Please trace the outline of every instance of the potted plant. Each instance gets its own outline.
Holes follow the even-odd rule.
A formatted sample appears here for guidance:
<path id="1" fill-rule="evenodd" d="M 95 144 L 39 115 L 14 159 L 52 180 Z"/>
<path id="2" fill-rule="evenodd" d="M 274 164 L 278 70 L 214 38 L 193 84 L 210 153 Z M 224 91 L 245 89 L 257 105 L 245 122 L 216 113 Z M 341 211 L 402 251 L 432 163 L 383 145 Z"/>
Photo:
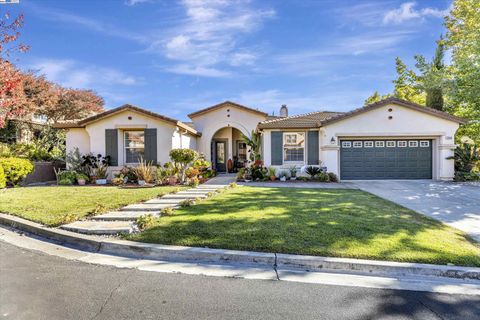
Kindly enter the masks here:
<path id="1" fill-rule="evenodd" d="M 105 185 L 107 184 L 107 180 L 108 172 L 107 174 L 108 166 L 109 165 L 104 164 L 100 164 L 95 168 L 94 169 L 95 183 L 98 185 Z"/>
<path id="2" fill-rule="evenodd" d="M 282 172 L 281 170 L 279 174 L 280 180 L 280 181 L 285 182 L 287 179 L 287 172 L 282 170 Z"/>
<path id="3" fill-rule="evenodd" d="M 76 178 L 78 185 L 82 185 L 81 186 L 85 185 L 88 180 L 88 176 L 82 173 L 77 173 L 76 176 Z"/>
<path id="4" fill-rule="evenodd" d="M 290 180 L 294 181 L 295 179 L 296 181 L 297 168 L 294 166 L 293 165 L 290 169 Z"/>
<path id="5" fill-rule="evenodd" d="M 276 179 L 276 169 L 273 167 L 269 167 L 268 170 L 269 177 L 271 181 L 275 181 Z"/>

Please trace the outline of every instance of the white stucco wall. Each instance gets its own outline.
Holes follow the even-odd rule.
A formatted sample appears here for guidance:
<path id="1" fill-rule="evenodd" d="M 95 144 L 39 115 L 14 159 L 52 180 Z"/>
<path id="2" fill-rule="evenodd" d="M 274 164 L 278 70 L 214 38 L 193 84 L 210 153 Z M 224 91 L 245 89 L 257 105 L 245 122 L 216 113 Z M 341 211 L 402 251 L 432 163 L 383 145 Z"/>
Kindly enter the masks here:
<path id="1" fill-rule="evenodd" d="M 251 131 L 256 129 L 258 123 L 265 120 L 266 118 L 259 114 L 241 109 L 232 105 L 225 105 L 225 106 L 211 111 L 207 113 L 196 116 L 192 118 L 196 130 L 202 133 L 202 137 L 198 139 L 198 151 L 204 153 L 207 160 L 211 161 L 211 142 L 213 137 L 217 132 L 219 130 L 226 127 L 232 127 L 237 129 L 243 133 L 243 134 L 250 135 Z M 229 158 L 232 159 L 232 145 L 230 140 L 229 145 Z"/>
<path id="2" fill-rule="evenodd" d="M 86 154 L 90 152 L 90 137 L 87 131 L 83 128 L 72 128 L 67 130 L 66 135 L 66 149 L 67 155 L 70 151 L 74 151 L 78 147 L 80 154 Z"/>
<path id="3" fill-rule="evenodd" d="M 264 163 L 267 167 L 271 166 L 272 161 L 271 156 L 271 134 L 273 131 L 292 132 L 300 132 L 305 133 L 306 141 L 305 139 L 304 163 L 285 163 L 281 165 L 273 165 L 277 170 L 277 175 L 280 170 L 288 170 L 294 166 L 299 169 L 307 164 L 308 160 L 308 131 L 311 130 L 303 129 L 265 129 L 262 131 L 263 143 L 263 157 Z M 306 174 L 300 172 L 300 169 L 297 173 L 297 176 L 301 176 Z M 315 127 L 314 131 L 318 131 L 319 129 Z M 318 153 L 321 153 L 320 149 Z M 320 160 L 320 154 L 319 157 Z"/>
<path id="4" fill-rule="evenodd" d="M 391 104 L 359 115 L 325 126 L 321 130 L 321 138 L 320 142 L 321 152 L 321 159 L 323 163 L 329 170 L 339 175 L 339 140 L 346 137 L 354 138 L 371 137 L 412 138 L 428 138 L 433 140 L 432 152 L 433 166 L 432 179 L 452 179 L 454 175 L 454 165 L 453 160 L 446 160 L 448 156 L 453 155 L 454 143 L 454 135 L 459 126 L 458 123 L 421 112 L 408 108 Z M 333 136 L 336 142 L 333 146 L 330 141 Z M 393 119 L 388 119 L 390 115 Z M 388 109 L 392 109 L 391 113 Z"/>

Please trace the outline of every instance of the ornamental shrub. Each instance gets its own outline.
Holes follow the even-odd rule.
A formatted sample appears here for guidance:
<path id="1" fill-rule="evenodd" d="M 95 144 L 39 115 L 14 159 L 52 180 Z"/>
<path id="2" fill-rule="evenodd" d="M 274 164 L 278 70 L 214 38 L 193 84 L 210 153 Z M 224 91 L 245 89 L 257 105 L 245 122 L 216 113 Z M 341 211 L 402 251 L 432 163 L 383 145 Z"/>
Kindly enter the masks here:
<path id="1" fill-rule="evenodd" d="M 7 183 L 11 185 L 16 185 L 20 182 L 29 174 L 34 171 L 34 166 L 29 160 L 18 158 L 12 157 L 7 158 L 0 158 L 0 165 L 3 169 L 6 180 Z"/>
<path id="2" fill-rule="evenodd" d="M 62 185 L 70 185 L 74 184 L 77 178 L 77 173 L 74 171 L 70 171 L 64 170 L 66 171 L 61 171 L 57 172 L 57 182 L 59 185 L 63 181 Z M 70 181 L 70 183 L 66 183 L 66 181 Z"/>
<path id="3" fill-rule="evenodd" d="M 174 163 L 175 166 L 179 168 L 181 181 L 184 182 L 185 180 L 185 171 L 188 166 L 198 157 L 198 153 L 195 151 L 191 149 L 172 149 L 169 154 L 171 159 Z"/>
<path id="4" fill-rule="evenodd" d="M 5 187 L 6 185 L 6 179 L 4 171 L 2 166 L 0 166 L 0 189 Z"/>

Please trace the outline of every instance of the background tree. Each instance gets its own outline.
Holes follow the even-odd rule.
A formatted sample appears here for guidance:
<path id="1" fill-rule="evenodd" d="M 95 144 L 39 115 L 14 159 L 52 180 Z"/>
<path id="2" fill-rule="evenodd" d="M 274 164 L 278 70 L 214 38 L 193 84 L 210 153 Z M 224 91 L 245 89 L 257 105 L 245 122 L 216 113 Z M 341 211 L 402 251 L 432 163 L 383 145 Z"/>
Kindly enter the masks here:
<path id="1" fill-rule="evenodd" d="M 415 66 L 420 71 L 420 75 L 417 78 L 417 85 L 423 93 L 424 91 L 426 95 L 426 106 L 432 108 L 443 111 L 444 107 L 444 91 L 449 87 L 449 81 L 447 78 L 446 68 L 443 62 L 445 50 L 446 49 L 442 38 L 437 42 L 437 46 L 434 57 L 431 62 L 427 62 L 425 57 L 421 55 L 416 55 L 415 60 L 417 61 Z"/>
<path id="2" fill-rule="evenodd" d="M 395 60 L 396 66 L 397 78 L 393 80 L 394 86 L 394 90 L 393 95 L 397 98 L 412 102 L 423 105 L 425 104 L 425 94 L 422 90 L 418 85 L 419 81 L 419 78 L 415 72 L 407 67 L 405 63 L 398 57 Z"/>
<path id="3" fill-rule="evenodd" d="M 391 94 L 381 95 L 377 92 L 379 91 L 375 91 L 373 94 L 364 101 L 364 105 L 368 105 L 382 100 L 392 96 Z"/>
<path id="4" fill-rule="evenodd" d="M 18 44 L 17 40 L 20 35 L 20 30 L 23 26 L 23 15 L 20 15 L 11 22 L 9 14 L 0 17 L 0 128 L 4 127 L 6 118 L 8 117 L 21 115 L 24 110 L 20 107 L 23 102 L 22 85 L 22 73 L 8 60 L 14 52 L 24 52 L 28 50 L 28 47 L 22 44 Z"/>
<path id="5" fill-rule="evenodd" d="M 50 120 L 54 122 L 65 120 L 72 120 L 84 118 L 100 112 L 104 111 L 104 100 L 93 91 L 88 90 L 57 88 L 58 92 L 58 99 L 56 103 L 44 105 L 42 109 L 38 113 L 46 116 Z"/>
<path id="6" fill-rule="evenodd" d="M 457 135 L 457 139 L 462 136 L 469 136 L 480 146 L 480 30 L 480 1 L 476 0 L 456 0 L 453 5 L 450 15 L 446 17 L 445 25 L 447 29 L 446 40 L 447 48 L 451 50 L 452 54 L 452 64 L 448 71 L 454 80 L 454 89 L 451 94 L 451 101 L 446 110 L 458 116 L 464 117 L 471 120 L 468 124 L 461 127 Z"/>

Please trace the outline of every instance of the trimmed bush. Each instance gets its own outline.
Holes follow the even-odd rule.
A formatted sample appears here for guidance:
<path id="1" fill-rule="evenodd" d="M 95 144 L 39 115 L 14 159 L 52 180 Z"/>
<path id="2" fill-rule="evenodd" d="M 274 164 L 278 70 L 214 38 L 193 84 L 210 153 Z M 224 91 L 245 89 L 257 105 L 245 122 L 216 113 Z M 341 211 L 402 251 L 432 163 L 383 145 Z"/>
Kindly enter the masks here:
<path id="1" fill-rule="evenodd" d="M 6 180 L 7 183 L 11 185 L 16 185 L 20 182 L 29 174 L 33 172 L 34 168 L 33 164 L 29 160 L 18 158 L 12 157 L 7 158 L 0 158 L 0 165 L 3 169 Z"/>
<path id="2" fill-rule="evenodd" d="M 338 178 L 336 174 L 332 172 L 328 172 L 329 180 L 331 182 L 338 182 Z"/>
<path id="3" fill-rule="evenodd" d="M 66 171 L 61 171 L 57 173 L 57 180 L 58 184 L 63 185 L 70 185 L 74 184 L 77 178 L 77 173 L 74 171 L 70 171 L 64 170 Z M 70 183 L 65 182 L 67 181 L 70 181 Z M 62 182 L 63 180 L 63 183 L 59 183 Z"/>
<path id="4" fill-rule="evenodd" d="M 2 166 L 0 166 L 0 189 L 5 187 L 6 185 L 6 179 L 4 171 Z"/>

